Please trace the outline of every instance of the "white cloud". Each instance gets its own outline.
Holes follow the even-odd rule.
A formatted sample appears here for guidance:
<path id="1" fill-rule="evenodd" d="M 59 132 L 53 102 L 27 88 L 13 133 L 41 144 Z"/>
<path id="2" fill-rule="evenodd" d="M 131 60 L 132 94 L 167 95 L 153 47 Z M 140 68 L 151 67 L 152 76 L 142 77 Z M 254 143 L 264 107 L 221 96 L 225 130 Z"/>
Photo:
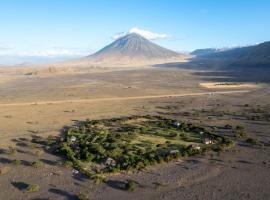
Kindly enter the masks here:
<path id="1" fill-rule="evenodd" d="M 0 56 L 9 56 L 28 57 L 73 57 L 85 55 L 85 53 L 68 49 L 55 48 L 52 48 L 43 50 L 35 51 L 11 51 L 1 50 L 0 48 Z"/>
<path id="2" fill-rule="evenodd" d="M 4 43 L 0 43 L 0 51 L 3 51 L 10 50 L 14 49 L 14 46 L 5 44 Z"/>
<path id="3" fill-rule="evenodd" d="M 146 30 L 141 29 L 135 27 L 131 28 L 128 32 L 122 32 L 115 34 L 112 38 L 116 40 L 117 39 L 131 33 L 136 33 L 144 37 L 149 40 L 166 39 L 170 37 L 168 34 L 164 34 L 156 33 Z"/>

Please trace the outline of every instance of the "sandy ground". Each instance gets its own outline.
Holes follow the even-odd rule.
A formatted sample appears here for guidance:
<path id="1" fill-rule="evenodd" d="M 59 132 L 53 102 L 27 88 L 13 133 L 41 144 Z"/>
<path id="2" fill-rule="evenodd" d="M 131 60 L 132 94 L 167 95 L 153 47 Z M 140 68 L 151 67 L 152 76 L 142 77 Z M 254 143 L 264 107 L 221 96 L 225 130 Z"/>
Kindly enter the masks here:
<path id="1" fill-rule="evenodd" d="M 37 105 L 46 105 L 51 104 L 49 105 L 56 104 L 75 103 L 91 103 L 95 102 L 114 101 L 119 101 L 132 100 L 145 99 L 143 100 L 150 99 L 164 98 L 179 97 L 196 96 L 209 95 L 224 94 L 243 93 L 247 93 L 251 91 L 249 90 L 236 90 L 232 91 L 224 91 L 204 92 L 199 92 L 195 93 L 189 92 L 191 93 L 173 94 L 153 95 L 136 96 L 122 97 L 111 97 L 103 98 L 83 99 L 69 99 L 53 101 L 37 101 L 33 102 L 13 103 L 8 103 L 0 104 L 0 107 L 26 106 Z"/>
<path id="2" fill-rule="evenodd" d="M 216 127 L 223 134 L 232 134 L 223 128 L 227 123 L 244 126 L 248 134 L 264 142 L 268 142 L 270 138 L 269 131 L 270 123 L 267 119 L 249 120 L 244 115 L 254 115 L 252 110 L 260 106 L 270 117 L 270 107 L 269 102 L 270 88 L 264 81 L 264 87 L 258 88 L 247 87 L 222 89 L 222 91 L 210 88 L 199 87 L 200 83 L 205 82 L 206 76 L 199 71 L 186 69 L 166 68 L 156 68 L 100 71 L 88 73 L 60 74 L 53 76 L 25 75 L 21 74 L 13 75 L 1 73 L 0 80 L 0 132 L 1 136 L 0 165 L 0 190 L 0 199 L 78 199 L 76 195 L 82 192 L 92 199 L 270 199 L 270 167 L 269 147 L 258 148 L 250 146 L 241 140 L 237 141 L 237 146 L 220 154 L 214 153 L 154 166 L 146 170 L 132 174 L 122 174 L 118 176 L 109 177 L 109 181 L 105 184 L 96 185 L 81 174 L 77 175 L 72 174 L 72 169 L 63 167 L 61 158 L 39 144 L 33 144 L 30 139 L 52 135 L 59 135 L 64 126 L 74 124 L 77 120 L 96 119 L 137 114 L 158 114 L 186 121 L 201 123 L 211 128 Z M 122 189 L 123 182 L 128 179 L 137 180 L 140 186 L 135 192 L 128 192 Z M 40 185 L 40 191 L 33 193 L 24 192 L 26 184 L 36 184 Z M 32 161 L 39 161 L 43 163 L 42 167 L 36 169 L 31 166 Z M 10 145 L 18 150 L 15 155 L 8 154 L 7 150 Z M 10 162 L 15 159 L 21 159 L 23 164 L 16 166 Z M 155 187 L 155 182 L 161 183 L 160 187 Z"/>
<path id="3" fill-rule="evenodd" d="M 263 84 L 249 83 L 241 83 L 233 82 L 235 83 L 223 82 L 215 82 L 213 83 L 200 83 L 199 85 L 206 88 L 213 89 L 226 89 L 235 88 L 239 89 L 244 88 L 260 88 L 264 87 Z"/>

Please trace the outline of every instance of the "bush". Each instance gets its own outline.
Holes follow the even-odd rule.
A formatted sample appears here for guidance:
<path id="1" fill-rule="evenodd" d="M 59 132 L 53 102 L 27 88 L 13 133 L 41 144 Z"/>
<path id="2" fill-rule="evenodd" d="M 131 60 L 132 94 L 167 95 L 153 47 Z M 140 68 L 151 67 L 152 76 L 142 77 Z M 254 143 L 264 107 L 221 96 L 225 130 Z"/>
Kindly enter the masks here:
<path id="1" fill-rule="evenodd" d="M 253 145 L 260 145 L 260 141 L 259 143 L 258 139 L 251 138 L 247 138 L 246 142 Z"/>
<path id="2" fill-rule="evenodd" d="M 17 151 L 15 147 L 13 147 L 9 146 L 9 151 L 8 151 L 10 155 L 13 155 L 17 153 Z"/>
<path id="3" fill-rule="evenodd" d="M 51 135 L 50 134 L 47 138 L 47 143 L 46 141 L 47 145 L 52 145 L 55 141 L 55 137 Z"/>
<path id="4" fill-rule="evenodd" d="M 39 185 L 35 184 L 29 184 L 27 188 L 26 187 L 26 192 L 30 193 L 39 191 L 40 188 Z"/>
<path id="5" fill-rule="evenodd" d="M 104 182 L 106 181 L 104 177 L 95 175 L 95 176 L 92 177 L 93 180 L 95 185 L 99 185 Z"/>
<path id="6" fill-rule="evenodd" d="M 154 186 L 155 189 L 158 190 L 159 190 L 162 185 L 163 187 L 163 184 L 159 182 L 153 182 Z"/>
<path id="7" fill-rule="evenodd" d="M 232 129 L 232 125 L 228 124 L 226 124 L 225 127 L 227 129 Z"/>
<path id="8" fill-rule="evenodd" d="M 236 131 L 234 136 L 237 138 L 244 138 L 248 135 L 242 130 L 238 131 L 240 130 Z"/>
<path id="9" fill-rule="evenodd" d="M 12 164 L 16 165 L 20 165 L 21 164 L 21 160 L 16 159 L 12 161 Z"/>
<path id="10" fill-rule="evenodd" d="M 126 190 L 131 191 L 129 192 L 134 192 L 137 188 L 138 185 L 137 182 L 136 182 L 132 180 L 128 180 L 126 184 Z"/>
<path id="11" fill-rule="evenodd" d="M 43 163 L 39 161 L 34 162 L 32 163 L 32 167 L 37 168 L 39 168 L 43 166 Z"/>
<path id="12" fill-rule="evenodd" d="M 73 166 L 73 162 L 68 160 L 66 160 L 65 162 L 64 160 L 63 166 L 67 168 L 69 168 Z"/>
<path id="13" fill-rule="evenodd" d="M 88 195 L 84 193 L 79 193 L 77 196 L 78 199 L 81 200 L 89 200 Z"/>
<path id="14" fill-rule="evenodd" d="M 244 127 L 240 125 L 237 125 L 236 128 L 236 130 L 244 130 Z"/>

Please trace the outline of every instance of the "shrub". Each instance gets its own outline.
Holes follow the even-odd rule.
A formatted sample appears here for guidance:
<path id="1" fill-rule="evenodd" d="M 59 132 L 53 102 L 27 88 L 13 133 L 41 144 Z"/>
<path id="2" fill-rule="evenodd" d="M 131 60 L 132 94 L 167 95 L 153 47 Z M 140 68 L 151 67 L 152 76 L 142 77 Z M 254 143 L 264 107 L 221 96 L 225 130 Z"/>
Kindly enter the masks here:
<path id="1" fill-rule="evenodd" d="M 153 182 L 154 186 L 155 189 L 158 190 L 159 190 L 161 186 L 162 186 L 164 185 L 158 182 Z"/>
<path id="2" fill-rule="evenodd" d="M 137 182 L 136 182 L 133 180 L 128 180 L 126 184 L 126 190 L 131 191 L 129 192 L 134 192 L 137 188 L 138 185 Z"/>
<path id="3" fill-rule="evenodd" d="M 81 200 L 89 200 L 88 195 L 84 193 L 79 193 L 77 196 L 78 199 Z"/>
<path id="4" fill-rule="evenodd" d="M 240 130 L 236 131 L 234 136 L 237 138 L 244 138 L 248 135 L 242 130 L 238 131 Z"/>
<path id="5" fill-rule="evenodd" d="M 68 160 L 66 160 L 65 162 L 64 160 L 63 166 L 67 168 L 69 168 L 73 166 L 73 162 Z"/>
<path id="6" fill-rule="evenodd" d="M 30 193 L 39 191 L 40 188 L 39 185 L 35 184 L 29 184 L 27 188 L 26 187 L 26 192 Z"/>
<path id="7" fill-rule="evenodd" d="M 227 129 L 232 129 L 232 125 L 228 124 L 226 124 L 225 127 Z"/>
<path id="8" fill-rule="evenodd" d="M 17 153 L 17 151 L 15 147 L 13 147 L 9 146 L 9 151 L 8 151 L 10 155 L 13 155 Z"/>
<path id="9" fill-rule="evenodd" d="M 34 162 L 32 163 L 32 167 L 37 168 L 39 168 L 43 166 L 43 163 L 39 161 Z"/>
<path id="10" fill-rule="evenodd" d="M 43 153 L 43 151 L 39 149 L 35 151 L 35 153 L 37 156 L 41 156 Z"/>
<path id="11" fill-rule="evenodd" d="M 12 161 L 12 164 L 16 165 L 20 165 L 21 164 L 21 160 L 16 159 Z"/>
<path id="12" fill-rule="evenodd" d="M 93 180 L 95 185 L 99 185 L 104 182 L 106 181 L 104 177 L 96 175 L 92 177 L 92 181 Z"/>
<path id="13" fill-rule="evenodd" d="M 245 128 L 243 127 L 244 126 L 238 125 L 236 126 L 236 130 L 243 130 Z"/>
<path id="14" fill-rule="evenodd" d="M 259 143 L 258 139 L 251 138 L 247 138 L 246 142 L 253 145 L 260 145 L 260 141 Z"/>
<path id="15" fill-rule="evenodd" d="M 47 145 L 52 145 L 55 141 L 55 137 L 51 135 L 50 134 L 47 138 L 47 143 L 46 141 Z"/>

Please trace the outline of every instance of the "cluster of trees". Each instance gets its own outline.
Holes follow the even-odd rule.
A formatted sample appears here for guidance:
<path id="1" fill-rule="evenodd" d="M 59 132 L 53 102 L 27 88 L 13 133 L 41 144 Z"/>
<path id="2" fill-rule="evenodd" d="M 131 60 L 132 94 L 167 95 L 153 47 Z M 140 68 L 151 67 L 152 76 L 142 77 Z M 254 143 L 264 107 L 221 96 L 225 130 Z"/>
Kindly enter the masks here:
<path id="1" fill-rule="evenodd" d="M 232 141 L 227 138 L 217 135 L 206 130 L 202 127 L 196 126 L 190 123 L 180 123 L 174 126 L 175 120 L 165 118 L 158 116 L 131 116 L 133 117 L 116 118 L 105 120 L 99 120 L 87 121 L 68 130 L 66 136 L 61 145 L 61 150 L 66 156 L 68 160 L 72 161 L 73 165 L 78 169 L 88 173 L 82 166 L 82 162 L 93 162 L 104 166 L 101 171 L 102 173 L 107 172 L 115 172 L 123 170 L 139 170 L 153 164 L 164 162 L 168 162 L 176 158 L 194 155 L 210 149 L 207 147 L 200 149 L 196 149 L 182 145 L 170 144 L 169 142 L 164 144 L 159 144 L 154 147 L 149 146 L 145 147 L 140 147 L 133 144 L 132 141 L 138 137 L 138 134 L 149 134 L 167 137 L 186 137 L 185 132 L 203 132 L 205 137 L 209 138 L 216 141 L 215 146 L 219 146 L 223 147 L 232 145 Z M 135 120 L 140 118 L 145 119 L 140 124 L 125 123 L 129 120 Z M 109 158 L 116 162 L 114 165 L 104 165 L 104 161 Z"/>

